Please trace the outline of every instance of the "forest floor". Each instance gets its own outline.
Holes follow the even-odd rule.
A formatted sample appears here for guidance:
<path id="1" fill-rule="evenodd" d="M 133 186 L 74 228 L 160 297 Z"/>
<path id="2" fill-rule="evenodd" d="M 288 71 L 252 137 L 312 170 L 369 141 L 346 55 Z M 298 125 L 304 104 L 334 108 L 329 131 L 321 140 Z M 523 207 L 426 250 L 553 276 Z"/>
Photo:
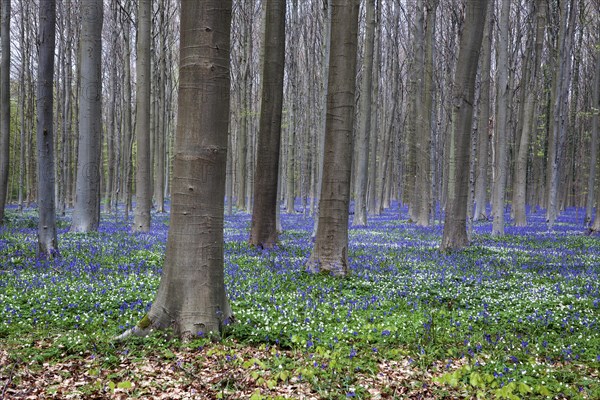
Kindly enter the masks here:
<path id="1" fill-rule="evenodd" d="M 225 219 L 226 283 L 236 322 L 226 327 L 222 343 L 212 343 L 202 331 L 192 342 L 180 343 L 166 331 L 117 343 L 110 339 L 138 321 L 149 308 L 160 278 L 168 228 L 168 215 L 154 215 L 150 234 L 129 234 L 130 223 L 121 213 L 104 214 L 98 234 L 68 234 L 69 216 L 59 218 L 60 259 L 42 260 L 36 257 L 37 212 L 8 210 L 8 224 L 0 230 L 0 399 L 74 398 L 265 399 L 289 398 L 306 399 L 354 398 L 387 399 L 493 398 L 504 399 L 564 398 L 600 399 L 600 238 L 585 235 L 582 210 L 565 210 L 552 232 L 547 231 L 543 210 L 530 211 L 528 228 L 516 228 L 508 224 L 503 238 L 491 238 L 491 222 L 476 222 L 471 247 L 461 252 L 439 253 L 442 227 L 419 228 L 406 221 L 406 210 L 395 207 L 379 216 L 370 218 L 368 228 L 350 228 L 351 277 L 344 279 L 308 274 L 302 268 L 311 250 L 312 219 L 301 213 L 281 216 L 284 230 L 278 248 L 268 252 L 247 246 L 250 217 L 240 212 Z"/>

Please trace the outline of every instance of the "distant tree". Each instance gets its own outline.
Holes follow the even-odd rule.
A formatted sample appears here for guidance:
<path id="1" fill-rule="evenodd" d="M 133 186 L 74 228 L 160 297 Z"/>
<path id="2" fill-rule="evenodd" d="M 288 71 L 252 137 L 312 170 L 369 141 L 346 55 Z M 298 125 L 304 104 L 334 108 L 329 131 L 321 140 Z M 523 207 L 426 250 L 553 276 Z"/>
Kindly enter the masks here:
<path id="1" fill-rule="evenodd" d="M 487 0 L 468 0 L 466 4 L 466 12 L 463 31 L 460 40 L 458 59 L 455 73 L 453 99 L 453 125 L 450 146 L 448 187 L 446 211 L 441 250 L 451 250 L 463 248 L 468 245 L 466 225 L 470 150 L 475 82 L 486 14 Z"/>
<path id="2" fill-rule="evenodd" d="M 152 205 L 152 188 L 150 154 L 150 109 L 151 59 L 150 55 L 151 33 L 151 0 L 138 0 L 137 52 L 136 71 L 136 125 L 135 133 L 137 144 L 136 179 L 136 204 L 132 231 L 145 232 L 150 231 L 151 217 L 150 212 Z"/>
<path id="3" fill-rule="evenodd" d="M 280 148 L 283 93 L 284 63 L 285 55 L 285 17 L 286 11 L 285 2 L 278 0 L 266 0 L 265 45 L 264 57 L 260 123 L 258 137 L 258 150 L 260 155 L 256 161 L 256 168 L 254 176 L 254 196 L 251 229 L 249 241 L 251 245 L 263 248 L 271 248 L 276 244 L 277 238 L 276 213 L 278 205 L 278 189 L 279 153 Z"/>
<path id="4" fill-rule="evenodd" d="M 354 193 L 355 205 L 354 210 L 355 210 L 352 224 L 355 226 L 367 226 L 367 185 L 368 181 L 369 137 L 371 130 L 372 83 L 373 63 L 375 35 L 375 0 L 366 0 L 366 24 L 364 44 L 363 74 L 361 82 L 361 91 L 359 117 L 359 121 L 357 133 L 356 160 Z"/>
<path id="5" fill-rule="evenodd" d="M 0 6 L 0 46 L 1 50 L 0 71 L 0 227 L 3 223 L 5 205 L 8 191 L 10 135 L 10 36 L 10 16 L 11 2 L 8 0 L 3 0 Z"/>
<path id="6" fill-rule="evenodd" d="M 355 0 L 332 0 L 331 38 L 327 110 L 322 185 L 319 206 L 318 224 L 314 246 L 310 258 L 307 263 L 307 269 L 312 272 L 325 271 L 337 276 L 344 276 L 348 274 L 348 219 L 353 138 L 352 133 L 354 118 L 356 60 L 357 48 L 358 14 L 359 2 Z"/>
<path id="7" fill-rule="evenodd" d="M 231 0 L 183 0 L 181 4 L 181 32 L 178 106 L 179 112 L 175 142 L 171 218 L 163 272 L 155 301 L 148 313 L 135 327 L 118 336 L 119 340 L 131 335 L 144 335 L 152 329 L 173 328 L 177 335 L 183 338 L 191 338 L 201 332 L 218 336 L 223 325 L 231 314 L 224 286 L 223 225 L 226 163 L 228 134 L 230 77 L 229 71 Z"/>
<path id="8" fill-rule="evenodd" d="M 591 222 L 594 199 L 595 182 L 597 173 L 596 166 L 598 147 L 598 141 L 600 113 L 600 47 L 597 47 L 596 56 L 596 63 L 593 92 L 592 97 L 592 134 L 589 178 L 588 183 L 588 190 L 586 210 L 586 221 L 588 224 Z M 600 231 L 600 185 L 598 185 L 599 190 L 596 196 L 596 213 L 593 221 L 592 230 L 596 231 Z"/>
<path id="9" fill-rule="evenodd" d="M 39 3 L 39 32 L 38 36 L 39 46 L 37 100 L 37 138 L 38 160 L 38 208 L 39 214 L 38 237 L 38 253 L 43 256 L 53 257 L 58 251 L 58 245 L 56 227 L 55 198 L 55 182 L 53 104 L 53 87 L 55 42 L 56 0 L 46 0 Z"/>
<path id="10" fill-rule="evenodd" d="M 538 79 L 545 31 L 545 17 L 544 0 L 535 0 L 533 9 L 534 13 L 533 29 L 531 33 L 530 45 L 526 57 L 528 57 L 527 66 L 528 79 L 525 88 L 525 101 L 523 113 L 523 127 L 520 133 L 518 152 L 516 160 L 516 174 L 513 186 L 513 200 L 514 220 L 516 226 L 526 226 L 527 222 L 526 209 L 526 194 L 527 162 L 530 150 L 529 148 L 530 138 L 536 127 L 535 123 L 536 119 L 535 115 Z"/>
<path id="11" fill-rule="evenodd" d="M 71 232 L 88 232 L 97 230 L 100 222 L 100 166 L 102 123 L 102 40 L 103 10 L 103 0 L 87 0 L 81 3 L 81 13 L 82 25 L 80 37 L 80 60 L 81 64 L 80 75 L 81 84 L 79 92 L 79 141 L 75 204 Z"/>
<path id="12" fill-rule="evenodd" d="M 489 160 L 490 110 L 490 86 L 491 54 L 492 36 L 491 34 L 493 22 L 492 18 L 493 17 L 493 1 L 488 3 L 481 54 L 479 112 L 477 130 L 478 135 L 477 144 L 477 157 L 476 170 L 475 191 L 474 195 L 475 205 L 473 220 L 479 220 L 486 219 L 487 193 L 487 179 Z"/>

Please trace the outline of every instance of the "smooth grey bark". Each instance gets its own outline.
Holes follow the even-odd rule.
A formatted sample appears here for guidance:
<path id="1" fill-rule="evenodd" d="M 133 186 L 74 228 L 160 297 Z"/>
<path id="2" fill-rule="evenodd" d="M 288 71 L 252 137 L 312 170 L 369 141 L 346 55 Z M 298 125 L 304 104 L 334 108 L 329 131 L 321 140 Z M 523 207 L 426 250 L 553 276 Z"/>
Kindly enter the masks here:
<path id="1" fill-rule="evenodd" d="M 516 171 L 515 180 L 513 188 L 513 201 L 514 221 L 515 225 L 521 227 L 526 226 L 527 222 L 526 210 L 527 166 L 530 138 L 535 127 L 535 111 L 537 103 L 536 99 L 537 95 L 537 81 L 543 47 L 543 42 L 545 31 L 545 11 L 543 8 L 543 0 L 536 0 L 534 7 L 535 16 L 534 29 L 533 33 L 535 36 L 534 45 L 528 53 L 527 57 L 530 57 L 529 68 L 529 78 L 524 88 L 525 92 L 525 105 L 524 103 L 522 130 L 520 133 L 520 142 L 516 162 Z"/>
<path id="2" fill-rule="evenodd" d="M 254 176 L 254 192 L 253 208 L 249 244 L 262 248 L 271 248 L 275 246 L 278 237 L 276 218 L 278 203 L 277 195 L 278 191 L 279 153 L 280 149 L 283 96 L 283 88 L 285 53 L 285 3 L 278 0 L 266 0 L 266 12 L 263 74 L 261 104 L 260 124 L 257 149 L 260 155 L 256 161 L 256 168 Z"/>
<path id="3" fill-rule="evenodd" d="M 421 226 L 429 226 L 430 222 L 431 200 L 431 148 L 433 101 L 433 70 L 434 66 L 433 53 L 433 45 L 435 29 L 436 12 L 439 0 L 425 0 L 424 21 L 425 21 L 422 53 L 423 59 L 419 63 L 423 66 L 420 72 L 422 89 L 417 93 L 421 96 L 418 100 L 417 116 L 416 159 L 415 185 L 414 189 L 415 197 L 413 204 L 415 209 L 416 225 Z"/>
<path id="4" fill-rule="evenodd" d="M 153 329 L 173 328 L 178 337 L 190 339 L 201 333 L 218 337 L 231 314 L 224 286 L 223 222 L 230 94 L 230 80 L 229 73 L 231 0 L 183 0 L 181 6 L 181 33 L 178 106 L 179 113 L 175 141 L 171 218 L 163 272 L 156 297 L 147 315 L 134 327 L 116 338 L 120 340 L 131 335 L 144 335 Z"/>
<path id="5" fill-rule="evenodd" d="M 291 90 L 291 100 L 292 104 L 291 111 L 291 119 L 287 131 L 287 161 L 285 165 L 286 180 L 285 195 L 285 207 L 287 213 L 295 213 L 295 188 L 296 184 L 295 175 L 295 162 L 296 132 L 300 124 L 297 122 L 299 118 L 299 106 L 300 98 L 298 84 L 299 77 L 298 70 L 298 52 L 293 50 L 288 52 L 289 58 L 289 69 L 287 73 Z M 298 28 L 299 24 L 298 11 L 298 0 L 293 0 L 291 6 L 291 35 L 299 33 Z"/>
<path id="6" fill-rule="evenodd" d="M 480 83 L 479 112 L 477 130 L 478 135 L 477 146 L 477 153 L 476 174 L 474 199 L 475 203 L 475 210 L 473 216 L 474 221 L 487 219 L 486 211 L 487 201 L 487 181 L 489 158 L 490 124 L 490 82 L 491 78 L 490 74 L 491 70 L 492 20 L 494 7 L 493 2 L 489 2 L 487 10 L 481 54 Z"/>
<path id="7" fill-rule="evenodd" d="M 348 218 L 352 156 L 355 92 L 355 84 L 359 4 L 357 0 L 332 0 L 331 38 L 326 127 L 322 185 L 319 206 L 319 219 L 314 246 L 306 266 L 307 270 L 313 272 L 328 272 L 335 276 L 344 276 L 348 274 Z"/>
<path id="8" fill-rule="evenodd" d="M 325 142 L 327 119 L 327 115 L 325 111 L 321 115 L 319 130 L 316 134 L 317 149 L 315 157 L 317 159 L 314 163 L 317 169 L 314 175 L 314 194 L 311 200 L 311 208 L 314 220 L 313 230 L 311 237 L 314 239 L 317 233 L 319 222 L 319 207 L 322 189 L 323 173 L 323 169 L 325 157 Z M 320 87 L 321 91 L 320 94 L 325 110 L 327 104 L 329 85 L 329 76 L 330 70 L 329 66 L 331 50 L 331 30 L 332 8 L 332 2 L 328 0 L 323 0 L 324 23 L 323 28 L 323 43 L 321 55 L 322 56 L 323 78 Z"/>
<path id="9" fill-rule="evenodd" d="M 23 3 L 23 0 L 20 0 L 20 7 L 21 11 L 20 16 L 22 22 L 20 28 L 20 42 L 23 47 L 22 53 L 22 61 L 19 74 L 19 104 L 20 108 L 19 112 L 20 132 L 20 142 L 19 173 L 18 204 L 19 211 L 22 211 L 25 191 L 26 159 L 26 154 L 25 150 L 27 146 L 25 138 L 25 128 L 26 124 L 25 119 L 26 94 L 25 79 L 25 72 L 28 67 L 28 58 L 26 55 L 26 50 L 27 46 L 25 32 L 25 11 Z"/>
<path id="10" fill-rule="evenodd" d="M 554 84 L 556 89 L 556 94 L 553 106 L 553 121 L 552 134 L 554 149 L 553 157 L 548 161 L 551 163 L 550 174 L 550 186 L 548 189 L 548 198 L 547 219 L 548 229 L 552 230 L 554 224 L 558 214 L 558 206 L 557 202 L 559 183 L 566 142 L 566 131 L 568 115 L 568 108 L 569 90 L 571 79 L 571 69 L 572 47 L 575 29 L 575 24 L 577 13 L 577 2 L 572 0 L 565 1 L 562 7 L 559 36 L 559 49 L 558 68 L 556 72 Z"/>
<path id="11" fill-rule="evenodd" d="M 378 105 L 379 99 L 380 84 L 379 83 L 380 77 L 381 51 L 381 28 L 379 24 L 380 18 L 380 6 L 376 1 L 376 21 L 373 70 L 373 77 L 372 75 L 373 85 L 372 90 L 375 95 L 372 98 L 371 112 L 372 114 L 371 118 L 373 127 L 369 137 L 368 179 L 367 198 L 367 212 L 372 215 L 379 215 L 379 209 L 377 203 L 377 181 L 378 171 L 377 158 L 379 154 L 378 148 L 380 132 L 380 119 L 383 114 Z"/>
<path id="12" fill-rule="evenodd" d="M 155 118 L 158 118 L 156 137 L 156 152 L 155 161 L 156 165 L 154 191 L 155 204 L 157 213 L 165 213 L 165 201 L 164 197 L 165 185 L 165 148 L 167 131 L 166 128 L 166 106 L 165 91 L 167 75 L 166 72 L 166 57 L 167 49 L 166 40 L 167 30 L 165 13 L 166 1 L 162 0 L 160 5 L 159 28 L 159 44 L 160 48 L 159 55 L 158 78 L 157 82 L 158 88 L 158 112 Z"/>
<path id="13" fill-rule="evenodd" d="M 53 87 L 55 42 L 56 5 L 55 0 L 47 0 L 39 3 L 39 32 L 38 36 L 39 46 L 37 93 L 37 143 L 38 165 L 38 210 L 39 214 L 38 231 L 38 255 L 48 257 L 53 257 L 58 254 L 58 245 L 56 227 L 55 198 L 55 174 L 54 151 L 53 110 Z"/>
<path id="14" fill-rule="evenodd" d="M 123 140 L 123 177 L 124 213 L 126 220 L 129 216 L 129 212 L 132 208 L 132 191 L 133 181 L 132 152 L 133 142 L 134 138 L 132 134 L 131 86 L 131 62 L 130 39 L 130 22 L 127 16 L 121 20 L 123 28 L 123 96 L 122 100 L 123 106 L 122 110 Z"/>
<path id="15" fill-rule="evenodd" d="M 0 7 L 0 45 L 1 49 L 0 72 L 0 226 L 3 225 L 5 205 L 7 198 L 8 190 L 10 135 L 10 17 L 11 1 L 7 0 L 2 0 Z"/>
<path id="16" fill-rule="evenodd" d="M 375 33 L 375 0 L 366 0 L 366 26 L 364 43 L 363 72 L 361 83 L 361 92 L 360 101 L 358 134 L 356 146 L 357 148 L 357 156 L 355 172 L 354 197 L 355 202 L 354 213 L 352 224 L 355 226 L 367 226 L 367 186 L 368 178 L 369 138 L 371 131 L 372 82 Z"/>
<path id="17" fill-rule="evenodd" d="M 102 124 L 102 44 L 103 0 L 85 0 L 81 5 L 82 28 L 80 35 L 80 60 L 81 64 L 80 75 L 81 85 L 79 91 L 79 142 L 77 168 L 75 208 L 74 208 L 71 232 L 89 232 L 98 230 L 100 218 L 100 167 Z"/>
<path id="18" fill-rule="evenodd" d="M 492 196 L 492 213 L 493 217 L 492 232 L 492 236 L 500 236 L 504 235 L 504 215 L 508 161 L 507 156 L 507 137 L 509 133 L 509 66 L 508 53 L 510 44 L 509 40 L 510 18 L 510 0 L 501 0 L 500 20 L 498 24 L 497 62 L 498 66 L 497 70 L 496 107 L 495 141 L 493 187 Z"/>
<path id="19" fill-rule="evenodd" d="M 592 216 L 594 201 L 594 196 L 596 176 L 596 168 L 598 149 L 598 141 L 600 110 L 600 47 L 598 47 L 596 53 L 596 65 L 594 81 L 594 85 L 592 91 L 592 110 L 591 143 L 590 166 L 587 189 L 586 214 L 586 225 L 590 225 L 592 220 Z M 592 229 L 596 231 L 600 230 L 600 203 L 596 208 L 596 212 L 593 224 Z M 599 196 L 596 200 L 596 203 L 600 198 Z"/>
<path id="20" fill-rule="evenodd" d="M 150 55 L 151 39 L 151 0 L 138 0 L 137 54 L 136 69 L 136 126 L 135 133 L 137 146 L 136 169 L 136 204 L 132 229 L 135 232 L 146 232 L 150 231 L 151 217 L 150 212 L 152 205 L 152 188 L 150 154 L 150 114 L 151 106 L 150 102 L 151 94 L 150 90 L 151 84 L 151 59 Z"/>
<path id="21" fill-rule="evenodd" d="M 486 16 L 487 0 L 468 0 L 466 4 L 466 12 L 463 31 L 460 39 L 459 52 L 455 74 L 455 85 L 453 93 L 453 125 L 449 148 L 449 169 L 447 201 L 443 235 L 440 249 L 445 251 L 459 249 L 468 245 L 468 240 L 466 228 L 469 168 L 474 95 L 476 75 Z"/>

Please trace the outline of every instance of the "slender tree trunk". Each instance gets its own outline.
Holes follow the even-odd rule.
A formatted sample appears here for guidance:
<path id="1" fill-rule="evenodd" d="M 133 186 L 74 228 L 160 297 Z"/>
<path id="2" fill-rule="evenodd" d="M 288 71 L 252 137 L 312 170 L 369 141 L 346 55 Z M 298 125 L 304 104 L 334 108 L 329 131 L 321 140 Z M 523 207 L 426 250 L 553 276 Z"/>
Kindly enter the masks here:
<path id="1" fill-rule="evenodd" d="M 364 44 L 363 73 L 361 84 L 361 91 L 359 117 L 360 122 L 358 127 L 356 171 L 354 190 L 354 196 L 355 202 L 353 222 L 354 226 L 367 226 L 367 192 L 369 148 L 369 137 L 371 130 L 371 120 L 373 62 L 375 35 L 375 0 L 366 0 L 366 27 Z"/>
<path id="2" fill-rule="evenodd" d="M 521 227 L 526 226 L 527 222 L 526 211 L 527 167 L 527 163 L 529 152 L 529 140 L 536 127 L 535 120 L 536 122 L 535 112 L 537 105 L 536 99 L 538 71 L 539 71 L 543 43 L 545 31 L 545 10 L 543 7 L 543 0 L 536 0 L 535 5 L 535 43 L 528 55 L 532 61 L 529 64 L 530 69 L 529 80 L 524 88 L 526 94 L 523 115 L 523 128 L 521 134 L 516 163 L 516 170 L 515 183 L 513 188 L 514 194 L 513 205 L 515 225 Z"/>
<path id="3" fill-rule="evenodd" d="M 158 120 L 156 161 L 155 184 L 154 194 L 157 213 L 165 213 L 164 201 L 165 179 L 165 159 L 166 127 L 165 96 L 166 74 L 166 35 L 165 10 L 166 2 L 163 0 L 160 6 L 160 21 L 159 30 L 160 42 L 159 65 L 159 76 L 157 81 L 158 87 L 158 112 L 156 117 Z"/>
<path id="4" fill-rule="evenodd" d="M 136 184 L 136 205 L 132 230 L 138 232 L 146 232 L 150 231 L 151 217 L 150 212 L 152 205 L 152 188 L 150 154 L 150 115 L 151 105 L 150 101 L 151 59 L 150 55 L 151 37 L 151 0 L 138 0 L 138 24 L 136 77 L 136 126 L 135 133 L 137 145 Z"/>
<path id="5" fill-rule="evenodd" d="M 123 185 L 125 217 L 127 219 L 129 215 L 129 211 L 132 210 L 132 188 L 133 184 L 132 157 L 132 147 L 133 143 L 132 126 L 131 93 L 131 62 L 130 39 L 130 25 L 128 17 L 122 18 L 123 30 L 123 54 L 124 58 L 123 75 L 123 108 L 122 112 L 123 128 L 123 140 L 124 148 L 123 155 L 124 159 L 122 164 L 124 171 Z"/>
<path id="6" fill-rule="evenodd" d="M 477 170 L 475 192 L 475 209 L 473 217 L 473 221 L 486 219 L 487 193 L 487 182 L 489 155 L 490 125 L 490 80 L 491 60 L 492 30 L 493 2 L 488 4 L 481 54 L 480 85 L 479 111 L 477 131 L 478 132 L 477 149 L 477 161 L 476 168 Z"/>
<path id="7" fill-rule="evenodd" d="M 553 157 L 550 160 L 552 164 L 550 170 L 550 185 L 548 198 L 547 221 L 549 230 L 551 230 L 554 224 L 558 214 L 558 204 L 557 204 L 559 184 L 559 177 L 561 176 L 562 166 L 564 159 L 564 152 L 566 141 L 566 129 L 568 114 L 568 101 L 569 97 L 568 93 L 571 79 L 571 57 L 572 45 L 575 28 L 575 23 L 577 12 L 577 3 L 573 0 L 564 3 L 561 13 L 561 24 L 559 36 L 559 50 L 558 67 L 555 80 L 556 90 L 556 95 L 553 107 L 554 116 L 552 132 L 554 151 Z"/>
<path id="8" fill-rule="evenodd" d="M 381 30 L 379 25 L 380 17 L 379 12 L 381 8 L 377 6 L 374 55 L 373 68 L 374 66 L 372 81 L 373 79 L 373 86 L 372 90 L 375 95 L 372 99 L 371 111 L 372 115 L 373 127 L 369 137 L 368 181 L 367 196 L 367 212 L 372 215 L 376 215 L 380 212 L 377 206 L 377 179 L 378 173 L 377 168 L 378 146 L 380 131 L 380 116 L 383 114 L 378 107 L 379 95 L 379 85 L 381 54 Z"/>
<path id="9" fill-rule="evenodd" d="M 326 127 L 325 136 L 325 151 L 321 195 L 319 207 L 319 220 L 315 243 L 306 268 L 312 272 L 328 272 L 336 276 L 344 276 L 348 274 L 348 219 L 352 154 L 355 93 L 355 84 L 359 3 L 355 0 L 333 0 L 332 7 L 331 39 Z"/>
<path id="10" fill-rule="evenodd" d="M 260 155 L 257 159 L 254 177 L 254 196 L 251 229 L 249 243 L 260 248 L 271 248 L 276 244 L 277 238 L 276 213 L 278 207 L 277 190 L 278 186 L 279 156 L 281 133 L 285 47 L 285 3 L 278 0 L 267 0 L 266 7 L 265 40 L 265 46 L 261 103 L 260 130 L 258 136 L 258 148 Z"/>
<path id="11" fill-rule="evenodd" d="M 20 139 L 20 144 L 19 177 L 18 204 L 19 211 L 22 211 L 26 187 L 25 177 L 26 179 L 26 154 L 25 150 L 27 146 L 25 136 L 25 129 L 26 125 L 25 116 L 26 96 L 25 75 L 28 63 L 26 38 L 25 37 L 25 26 L 26 22 L 24 21 L 25 15 L 23 0 L 20 0 L 21 15 L 20 38 L 21 46 L 23 46 L 22 55 L 22 60 L 20 68 L 19 87 L 19 99 Z"/>
<path id="12" fill-rule="evenodd" d="M 508 161 L 507 156 L 507 140 L 509 133 L 509 95 L 510 87 L 508 78 L 509 70 L 509 64 L 508 53 L 510 44 L 509 40 L 510 18 L 510 0 L 502 0 L 500 19 L 498 26 L 499 34 L 499 38 L 497 50 L 498 54 L 497 85 L 497 105 L 495 133 L 495 140 L 496 146 L 494 154 L 494 171 L 492 211 L 493 217 L 492 236 L 500 236 L 504 235 L 504 215 Z"/>
<path id="13" fill-rule="evenodd" d="M 56 227 L 55 200 L 55 180 L 53 116 L 53 88 L 55 40 L 56 5 L 55 0 L 47 0 L 39 3 L 39 47 L 37 97 L 37 135 L 38 157 L 38 209 L 39 213 L 38 232 L 38 252 L 40 256 L 52 257 L 58 254 L 58 245 Z"/>
<path id="14" fill-rule="evenodd" d="M 454 114 L 454 121 L 450 140 L 448 190 L 444 228 L 441 246 L 441 250 L 451 250 L 463 248 L 468 245 L 466 226 L 470 149 L 471 145 L 470 138 L 471 134 L 475 83 L 479 56 L 482 40 L 486 14 L 487 0 L 468 0 L 466 6 L 466 13 L 463 31 L 460 39 L 459 52 L 455 74 L 455 86 L 453 96 Z"/>
<path id="15" fill-rule="evenodd" d="M 224 283 L 223 225 L 226 159 L 228 133 L 230 80 L 229 75 L 231 0 L 183 0 L 181 6 L 181 32 L 178 115 L 174 162 L 171 218 L 164 267 L 157 295 L 147 315 L 132 329 L 116 338 L 122 339 L 130 335 L 144 335 L 152 329 L 173 328 L 177 335 L 185 339 L 190 339 L 201 333 L 218 337 L 231 314 Z"/>
<path id="16" fill-rule="evenodd" d="M 7 199 L 8 190 L 10 135 L 10 46 L 10 15 L 11 1 L 7 0 L 2 0 L 0 7 L 0 45 L 1 49 L 0 72 L 0 226 L 4 225 L 3 224 L 5 204 Z"/>
<path id="17" fill-rule="evenodd" d="M 77 173 L 75 208 L 73 213 L 72 232 L 89 232 L 98 230 L 100 218 L 100 201 L 101 197 L 100 186 L 100 166 L 102 123 L 102 102 L 101 59 L 102 41 L 101 37 L 103 20 L 103 0 L 86 0 L 82 5 L 82 29 L 80 39 L 81 85 L 79 95 L 79 143 Z"/>
<path id="18" fill-rule="evenodd" d="M 588 185 L 586 207 L 586 225 L 590 225 L 592 220 L 593 205 L 595 200 L 594 195 L 596 176 L 596 169 L 598 149 L 598 140 L 600 112 L 600 47 L 598 47 L 596 53 L 596 64 L 594 81 L 594 85 L 592 91 L 592 114 L 591 141 L 590 168 L 588 179 Z M 596 231 L 600 230 L 600 203 L 596 209 L 596 213 L 594 221 L 593 228 Z M 600 200 L 600 197 L 596 199 L 596 201 Z"/>

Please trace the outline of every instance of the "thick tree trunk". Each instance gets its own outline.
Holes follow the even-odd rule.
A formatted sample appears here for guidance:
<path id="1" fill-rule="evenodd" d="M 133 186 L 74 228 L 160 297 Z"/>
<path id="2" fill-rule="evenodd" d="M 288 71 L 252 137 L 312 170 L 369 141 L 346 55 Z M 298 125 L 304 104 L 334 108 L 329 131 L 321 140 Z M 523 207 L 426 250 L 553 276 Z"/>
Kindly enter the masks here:
<path id="1" fill-rule="evenodd" d="M 231 315 L 224 284 L 223 225 L 226 161 L 229 113 L 229 95 L 230 87 L 229 68 L 231 0 L 183 0 L 181 6 L 181 23 L 180 78 L 178 107 L 179 113 L 175 143 L 171 218 L 163 273 L 156 298 L 148 314 L 132 329 L 116 338 L 122 339 L 130 335 L 144 335 L 152 329 L 173 328 L 177 335 L 188 340 L 201 333 L 218 337 Z"/>
<path id="2" fill-rule="evenodd" d="M 344 276 L 348 274 L 348 219 L 353 137 L 352 133 L 354 117 L 356 60 L 357 47 L 358 13 L 359 4 L 357 0 L 333 0 L 332 5 L 331 44 L 330 51 L 327 114 L 325 136 L 325 148 L 321 194 L 319 206 L 319 221 L 314 246 L 306 268 L 312 272 L 327 272 L 337 276 Z"/>
<path id="3" fill-rule="evenodd" d="M 373 61 L 375 34 L 375 0 L 366 0 L 366 27 L 364 44 L 363 73 L 361 84 L 361 89 L 358 132 L 357 143 L 357 157 L 355 170 L 354 199 L 355 201 L 353 223 L 354 226 L 367 226 L 367 192 L 369 148 L 369 136 L 371 132 L 371 118 Z"/>
<path id="4" fill-rule="evenodd" d="M 37 97 L 37 138 L 38 160 L 38 210 L 39 214 L 38 231 L 38 252 L 40 256 L 52 257 L 58 254 L 58 247 L 56 227 L 55 202 L 55 180 L 53 116 L 53 88 L 54 66 L 56 6 L 55 0 L 47 0 L 39 3 L 39 47 Z"/>
<path id="5" fill-rule="evenodd" d="M 10 32 L 10 0 L 2 0 L 0 7 L 0 45 L 1 49 L 0 72 L 0 226 L 2 226 L 4 217 L 5 203 L 7 199 L 8 189 L 10 134 Z"/>
<path id="6" fill-rule="evenodd" d="M 510 0 L 502 0 L 500 19 L 498 26 L 499 34 L 499 38 L 497 50 L 498 54 L 497 85 L 497 105 L 495 137 L 496 148 L 495 148 L 492 208 L 493 219 L 492 236 L 500 236 L 504 235 L 504 215 L 508 161 L 507 156 L 507 144 L 509 132 L 509 95 L 510 87 L 508 78 L 509 70 L 509 62 L 508 55 L 510 43 L 509 40 L 510 18 Z"/>
<path id="7" fill-rule="evenodd" d="M 468 0 L 466 6 L 466 13 L 463 32 L 460 41 L 459 52 L 455 74 L 455 86 L 453 96 L 454 114 L 454 121 L 450 146 L 447 202 L 441 250 L 451 250 L 463 248 L 468 245 L 468 241 L 466 229 L 468 186 L 472 122 L 475 82 L 486 14 L 487 0 Z"/>
<path id="8" fill-rule="evenodd" d="M 151 35 L 151 0 L 138 0 L 138 26 L 136 71 L 137 75 L 136 82 L 136 127 L 135 131 L 137 146 L 136 181 L 136 205 L 132 230 L 138 232 L 146 232 L 150 231 L 151 217 L 150 212 L 152 204 L 152 188 L 150 156 L 150 113 L 151 59 L 150 55 Z"/>
<path id="9" fill-rule="evenodd" d="M 473 217 L 474 221 L 486 219 L 487 193 L 487 181 L 489 157 L 490 123 L 490 80 L 491 60 L 492 30 L 493 2 L 488 5 L 486 16 L 486 21 L 484 32 L 481 54 L 480 85 L 479 112 L 477 130 L 478 135 L 477 148 L 476 178 L 474 199 L 475 203 L 475 209 Z"/>
<path id="10" fill-rule="evenodd" d="M 75 206 L 71 231 L 76 232 L 89 232 L 98 230 L 100 218 L 100 168 L 102 121 L 102 86 L 101 63 L 102 41 L 101 37 L 103 20 L 103 0 L 87 0 L 82 6 L 82 27 L 80 39 L 81 85 L 79 95 L 79 143 L 77 173 Z"/>
<path id="11" fill-rule="evenodd" d="M 260 129 L 258 136 L 258 151 L 260 155 L 256 161 L 256 168 L 254 176 L 254 196 L 251 229 L 249 241 L 251 245 L 263 248 L 271 248 L 276 244 L 277 238 L 276 214 L 278 206 L 277 191 L 278 186 L 279 156 L 281 133 L 285 47 L 285 3 L 278 0 L 267 0 L 265 31 L 265 51 L 264 56 Z"/>

